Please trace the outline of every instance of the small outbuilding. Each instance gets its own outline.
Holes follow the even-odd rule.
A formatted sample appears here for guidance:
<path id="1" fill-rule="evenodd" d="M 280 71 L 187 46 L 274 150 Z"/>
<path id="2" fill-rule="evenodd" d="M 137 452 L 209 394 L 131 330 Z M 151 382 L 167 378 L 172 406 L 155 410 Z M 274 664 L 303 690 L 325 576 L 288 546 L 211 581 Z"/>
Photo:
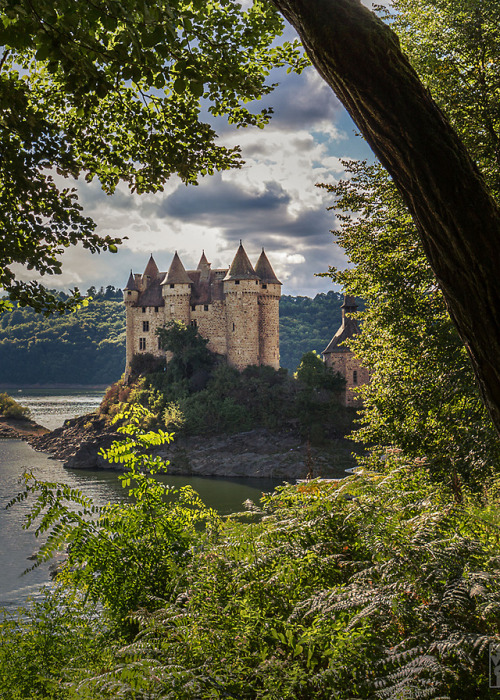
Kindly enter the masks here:
<path id="1" fill-rule="evenodd" d="M 360 328 L 356 319 L 351 316 L 358 308 L 354 297 L 344 293 L 344 299 L 342 307 L 342 320 L 341 325 L 326 348 L 322 353 L 325 364 L 342 375 L 346 382 L 343 405 L 350 407 L 359 408 L 362 404 L 362 399 L 352 390 L 369 382 L 369 374 L 367 369 L 361 365 L 359 361 L 344 341 L 360 333 Z"/>

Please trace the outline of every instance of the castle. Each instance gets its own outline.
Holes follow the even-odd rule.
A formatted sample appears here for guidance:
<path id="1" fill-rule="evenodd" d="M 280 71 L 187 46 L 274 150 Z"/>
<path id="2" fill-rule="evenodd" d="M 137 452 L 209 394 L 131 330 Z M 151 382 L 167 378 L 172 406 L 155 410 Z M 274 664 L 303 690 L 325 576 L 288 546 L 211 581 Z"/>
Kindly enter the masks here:
<path id="1" fill-rule="evenodd" d="M 178 320 L 198 328 L 200 334 L 208 340 L 208 349 L 225 357 L 230 365 L 240 370 L 250 365 L 268 365 L 279 370 L 279 301 L 281 294 L 281 286 L 263 249 L 254 269 L 241 243 L 229 269 L 212 269 L 203 252 L 196 270 L 186 270 L 176 251 L 168 272 L 160 272 L 152 255 L 142 275 L 131 273 L 124 291 L 124 301 L 126 308 L 126 371 L 128 372 L 133 356 L 139 353 L 149 353 L 159 357 L 165 356 L 155 331 L 170 321 Z"/>
<path id="2" fill-rule="evenodd" d="M 342 342 L 360 333 L 360 328 L 356 319 L 352 318 L 350 314 L 355 313 L 358 307 L 353 296 L 345 294 L 342 308 L 342 320 L 341 325 L 326 348 L 322 353 L 325 364 L 343 376 L 346 382 L 343 399 L 343 405 L 358 408 L 362 406 L 362 399 L 352 391 L 363 384 L 368 384 L 370 379 L 368 370 L 362 366 L 351 350 Z"/>

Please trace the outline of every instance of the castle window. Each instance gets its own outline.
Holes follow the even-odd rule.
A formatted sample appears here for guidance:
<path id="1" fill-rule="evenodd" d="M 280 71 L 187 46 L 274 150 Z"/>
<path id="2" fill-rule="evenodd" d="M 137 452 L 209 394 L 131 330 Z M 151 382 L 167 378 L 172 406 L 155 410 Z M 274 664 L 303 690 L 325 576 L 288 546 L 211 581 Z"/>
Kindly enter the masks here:
<path id="1" fill-rule="evenodd" d="M 197 321 L 195 320 L 191 320 L 190 325 L 194 327 L 197 327 Z"/>
<path id="2" fill-rule="evenodd" d="M 233 321 L 232 328 L 233 333 L 235 330 L 235 324 Z"/>
<path id="3" fill-rule="evenodd" d="M 240 280 L 235 280 L 235 284 L 238 285 L 240 284 Z"/>
<path id="4" fill-rule="evenodd" d="M 144 351 L 142 350 L 146 350 L 146 338 L 141 337 L 140 339 L 139 337 L 139 350 Z"/>
<path id="5" fill-rule="evenodd" d="M 149 321 L 143 321 L 143 332 L 148 332 L 149 330 Z"/>
<path id="6" fill-rule="evenodd" d="M 156 306 L 155 309 L 155 313 L 158 313 L 159 309 L 160 308 Z"/>
<path id="7" fill-rule="evenodd" d="M 204 311 L 208 311 L 209 310 L 208 305 L 204 305 Z"/>
<path id="8" fill-rule="evenodd" d="M 262 289 L 267 289 L 267 284 L 262 284 Z"/>
<path id="9" fill-rule="evenodd" d="M 170 289 L 174 289 L 175 287 L 175 285 L 173 284 L 171 284 L 169 285 Z"/>
<path id="10" fill-rule="evenodd" d="M 127 296 L 130 296 L 132 292 L 130 291 L 128 291 L 127 294 Z"/>
<path id="11" fill-rule="evenodd" d="M 146 313 L 146 307 L 142 307 L 142 313 Z"/>
<path id="12" fill-rule="evenodd" d="M 196 311 L 196 305 L 192 305 L 191 308 L 192 311 Z"/>
<path id="13" fill-rule="evenodd" d="M 255 283 L 256 283 L 257 286 L 259 283 L 259 282 L 257 279 Z"/>
<path id="14" fill-rule="evenodd" d="M 159 337 L 158 340 L 158 349 L 160 350 L 162 349 L 161 345 L 161 341 Z"/>
<path id="15" fill-rule="evenodd" d="M 357 384 L 358 380 L 357 373 L 357 371 L 353 371 L 353 384 Z"/>

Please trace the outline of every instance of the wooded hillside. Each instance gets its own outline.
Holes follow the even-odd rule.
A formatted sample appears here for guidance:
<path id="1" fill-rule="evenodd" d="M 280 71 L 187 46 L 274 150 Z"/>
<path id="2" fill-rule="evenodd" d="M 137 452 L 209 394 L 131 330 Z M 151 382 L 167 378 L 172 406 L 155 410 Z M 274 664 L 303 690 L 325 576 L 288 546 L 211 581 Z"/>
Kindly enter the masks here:
<path id="1" fill-rule="evenodd" d="M 93 298 L 89 305 L 75 312 L 59 316 L 45 317 L 29 308 L 19 308 L 0 316 L 0 384 L 109 384 L 117 380 L 123 372 L 125 364 L 125 312 L 120 291 L 109 287 L 100 291 L 88 290 Z M 336 291 L 316 295 L 314 299 L 303 296 L 282 296 L 280 304 L 280 337 L 281 365 L 294 372 L 303 354 L 311 350 L 322 352 L 340 323 L 342 296 Z"/>
<path id="2" fill-rule="evenodd" d="M 125 311 L 120 294 L 102 293 L 97 293 L 87 307 L 83 307 L 76 312 L 58 316 L 45 317 L 29 308 L 18 308 L 0 316 L 0 384 L 108 384 L 118 379 L 123 372 L 125 361 Z"/>

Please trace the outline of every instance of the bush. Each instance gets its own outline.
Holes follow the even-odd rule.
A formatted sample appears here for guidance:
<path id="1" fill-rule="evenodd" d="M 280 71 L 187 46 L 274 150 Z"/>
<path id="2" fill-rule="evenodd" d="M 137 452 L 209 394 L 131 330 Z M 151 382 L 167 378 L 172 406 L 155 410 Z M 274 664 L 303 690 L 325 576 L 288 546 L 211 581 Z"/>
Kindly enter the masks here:
<path id="1" fill-rule="evenodd" d="M 264 498 L 260 508 L 249 502 L 246 512 L 222 520 L 202 506 L 195 494 L 185 487 L 177 494 L 145 475 L 161 464 L 144 453 L 166 439 L 166 434 L 142 433 L 137 427 L 145 412 L 134 407 L 130 425 L 120 429 L 126 441 L 114 445 L 108 456 L 131 467 L 122 479 L 134 501 L 98 510 L 76 492 L 62 485 L 34 483 L 16 501 L 36 493 L 28 521 L 37 518 L 39 532 L 49 529 L 49 538 L 38 554 L 42 560 L 63 543 L 70 543 L 63 579 L 65 588 L 103 605 L 94 625 L 95 649 L 80 608 L 68 600 L 54 599 L 42 626 L 29 614 L 18 624 L 3 625 L 0 648 L 0 693 L 16 699 L 103 698 L 161 698 L 165 700 L 191 700 L 226 697 L 247 700 L 331 700 L 410 698 L 475 700 L 488 699 L 488 645 L 497 642 L 500 593 L 497 499 L 498 483 L 485 491 L 483 503 L 464 492 L 458 494 L 432 481 L 423 462 L 408 463 L 399 451 L 367 457 L 362 471 L 340 482 L 310 482 L 281 488 Z M 21 658 L 27 659 L 27 678 L 20 678 Z M 78 504 L 79 510 L 61 503 L 65 497 Z M 131 639 L 127 646 L 119 648 L 124 633 Z M 107 647 L 103 647 L 103 631 L 109 630 Z"/>
<path id="2" fill-rule="evenodd" d="M 187 565 L 184 593 L 166 607 L 143 617 L 140 638 L 127 651 L 129 660 L 116 666 L 121 694 L 151 690 L 151 677 L 157 679 L 152 696 L 170 700 L 227 697 L 254 700 L 319 700 L 363 698 L 447 698 L 454 700 L 488 699 L 488 645 L 499 640 L 497 611 L 500 604 L 500 587 L 497 530 L 473 515 L 471 506 L 458 504 L 453 493 L 432 483 L 422 464 L 407 464 L 395 454 L 386 456 L 384 469 L 374 460 L 377 471 L 364 472 L 337 484 L 312 483 L 284 487 L 264 499 L 262 511 L 249 503 L 248 524 L 241 524 L 241 516 L 234 516 L 210 547 L 201 548 Z"/>
<path id="3" fill-rule="evenodd" d="M 18 403 L 6 393 L 0 393 L 0 416 L 7 418 L 11 418 L 20 420 L 29 418 L 30 413 L 29 408 L 22 406 Z"/>

